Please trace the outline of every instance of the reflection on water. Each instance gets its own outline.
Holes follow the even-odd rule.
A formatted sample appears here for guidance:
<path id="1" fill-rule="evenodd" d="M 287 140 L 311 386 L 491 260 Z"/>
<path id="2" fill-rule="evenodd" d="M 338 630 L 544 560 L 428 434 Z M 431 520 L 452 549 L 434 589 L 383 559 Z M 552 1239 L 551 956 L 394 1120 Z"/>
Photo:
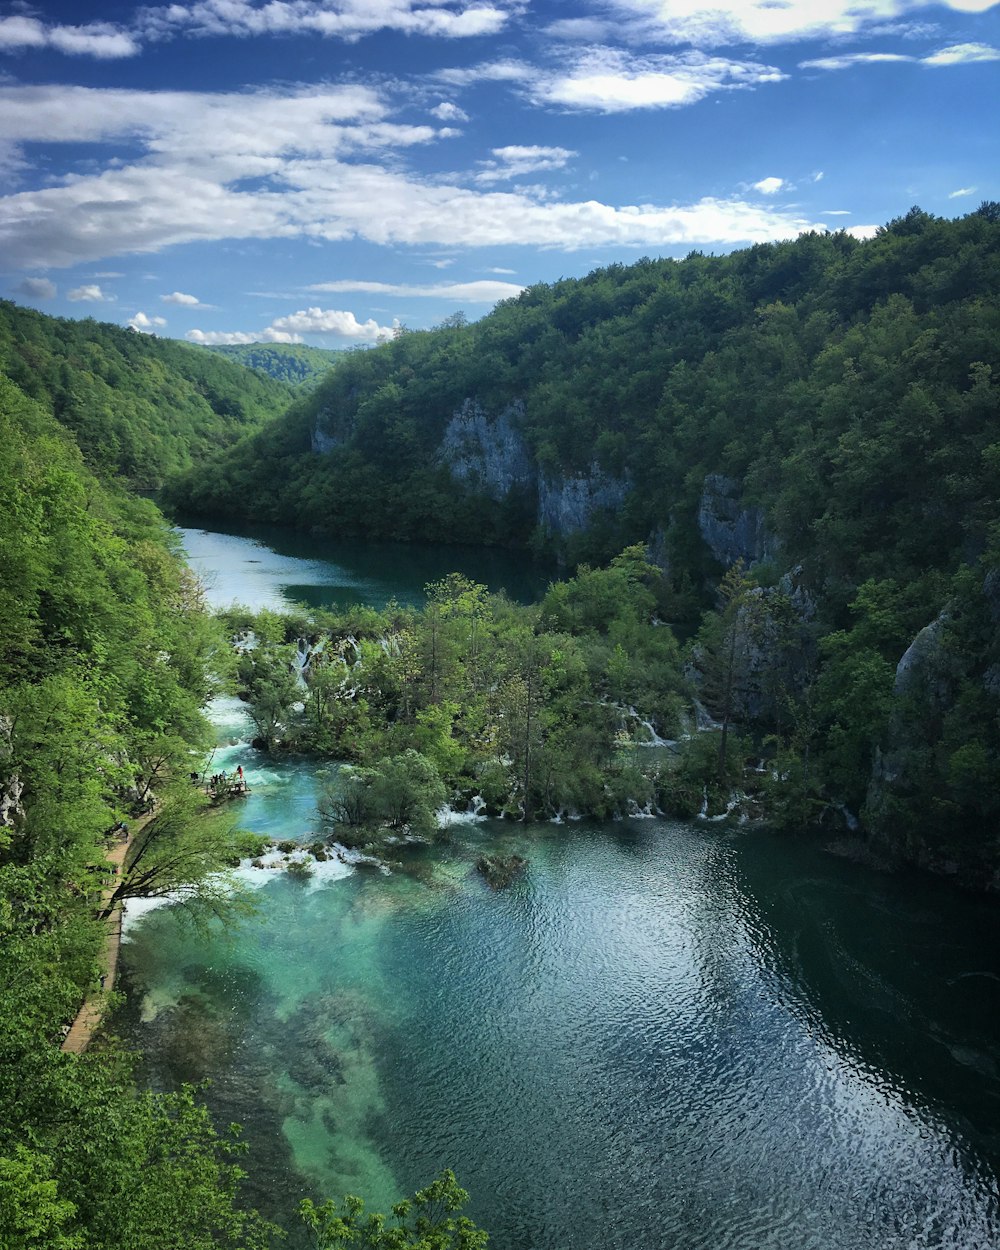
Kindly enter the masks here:
<path id="1" fill-rule="evenodd" d="M 443 578 L 450 572 L 460 572 L 496 592 L 503 591 L 519 602 L 532 602 L 541 597 L 557 573 L 551 565 L 535 563 L 523 552 L 434 544 L 373 543 L 308 535 L 270 527 L 248 527 L 224 534 L 192 527 L 178 530 L 192 567 L 203 577 L 212 607 L 227 607 L 236 601 L 256 609 L 282 610 L 297 602 L 312 607 L 347 607 L 360 602 L 382 609 L 392 598 L 403 604 L 422 605 L 425 585 Z"/>
<path id="2" fill-rule="evenodd" d="M 265 1164 L 266 1185 L 255 1195 L 274 1210 L 274 1194 L 365 1192 L 382 1205 L 451 1164 L 474 1195 L 474 1212 L 502 1247 L 809 1247 L 850 1250 L 923 1247 L 983 1250 L 996 1245 L 997 1047 L 983 1003 L 955 1017 L 954 996 L 969 970 L 996 975 L 996 947 L 978 946 L 997 918 L 984 907 L 967 939 L 958 925 L 966 900 L 938 896 L 935 922 L 907 899 L 907 883 L 877 878 L 800 848 L 787 866 L 776 844 L 650 821 L 608 828 L 459 828 L 450 847 L 408 853 L 417 872 L 358 872 L 315 890 L 276 874 L 261 893 L 262 914 L 229 945 L 184 933 L 167 910 L 150 915 L 126 947 L 138 1018 L 129 1023 L 158 1080 L 169 1083 L 207 1071 L 217 1081 L 209 1099 L 224 1119 L 241 1119 Z M 471 868 L 485 838 L 530 858 L 528 876 L 508 892 L 491 893 Z M 957 923 L 925 978 L 912 970 L 943 918 Z M 873 912 L 896 939 L 874 950 Z"/>
<path id="3" fill-rule="evenodd" d="M 332 862 L 307 883 L 276 870 L 257 872 L 259 914 L 233 935 L 192 932 L 170 907 L 150 912 L 128 928 L 122 957 L 129 1000 L 118 1023 L 147 1052 L 147 1076 L 160 1086 L 212 1077 L 208 1098 L 221 1121 L 245 1124 L 253 1201 L 293 1229 L 298 1198 L 359 1191 L 380 1209 L 450 1165 L 473 1194 L 472 1212 L 503 1250 L 993 1250 L 1000 1242 L 996 1171 L 1000 1162 L 1000 917 L 996 907 L 919 878 L 881 876 L 825 855 L 810 842 L 648 820 L 607 826 L 456 825 L 439 848 L 402 848 L 392 875 Z M 215 706 L 221 741 L 211 768 L 245 768 L 253 793 L 241 806 L 241 823 L 277 838 L 311 841 L 321 770 L 310 760 L 267 757 L 250 749 L 238 702 Z M 491 892 L 473 869 L 485 845 L 529 859 L 528 873 L 506 892 Z M 216 559 L 231 540 L 208 535 Z"/>

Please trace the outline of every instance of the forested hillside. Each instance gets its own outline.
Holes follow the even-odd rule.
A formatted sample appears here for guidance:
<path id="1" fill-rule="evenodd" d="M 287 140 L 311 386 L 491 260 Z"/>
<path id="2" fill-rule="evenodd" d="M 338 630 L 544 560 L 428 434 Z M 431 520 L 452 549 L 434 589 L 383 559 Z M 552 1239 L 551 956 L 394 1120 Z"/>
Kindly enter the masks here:
<path id="1" fill-rule="evenodd" d="M 236 440 L 285 410 L 293 393 L 290 387 L 195 347 L 94 321 L 57 319 L 0 300 L 0 371 L 74 433 L 88 464 L 103 473 L 120 475 L 136 488 L 157 488 L 168 475 L 202 462 L 209 453 L 225 452 Z"/>
<path id="2" fill-rule="evenodd" d="M 72 438 L 38 404 L 0 377 L 0 712 L 0 943 L 5 967 L 0 1014 L 0 1245 L 14 1249 L 160 1250 L 168 1245 L 261 1247 L 269 1240 L 262 1222 L 232 1206 L 240 1176 L 232 1139 L 218 1137 L 190 1091 L 163 1095 L 137 1091 L 131 1083 L 132 1058 L 109 1042 L 82 1055 L 63 1052 L 59 1045 L 85 994 L 100 995 L 104 982 L 102 886 L 114 880 L 118 892 L 155 894 L 205 881 L 234 849 L 229 835 L 206 823 L 194 831 L 191 788 L 186 781 L 190 751 L 206 741 L 201 708 L 210 691 L 210 675 L 227 653 L 219 627 L 203 610 L 197 585 L 178 559 L 170 533 L 153 505 L 103 485 L 85 466 Z M 117 822 L 148 801 L 154 786 L 159 806 L 134 838 L 122 875 L 113 877 L 105 859 Z"/>
<path id="3" fill-rule="evenodd" d="M 302 344 L 282 344 L 254 343 L 250 344 L 214 346 L 207 349 L 242 365 L 294 386 L 312 386 L 332 367 L 341 353 L 337 351 L 312 347 Z"/>
<path id="4" fill-rule="evenodd" d="M 997 700 L 1000 467 L 1000 205 L 986 204 L 961 220 L 937 219 L 915 208 L 864 243 L 843 234 L 815 234 L 714 258 L 694 253 L 682 262 L 646 260 L 527 290 L 476 324 L 399 335 L 390 345 L 344 358 L 312 396 L 295 404 L 285 418 L 187 476 L 175 497 L 206 512 L 379 537 L 490 541 L 560 550 L 569 561 L 607 557 L 632 542 L 646 542 L 673 590 L 666 615 L 692 629 L 710 607 L 689 663 L 714 716 L 752 730 L 757 750 L 778 762 L 771 810 L 792 825 L 842 812 L 848 827 L 860 819 L 891 853 L 994 883 L 1000 854 Z M 713 590 L 729 566 L 737 566 L 721 601 Z"/>

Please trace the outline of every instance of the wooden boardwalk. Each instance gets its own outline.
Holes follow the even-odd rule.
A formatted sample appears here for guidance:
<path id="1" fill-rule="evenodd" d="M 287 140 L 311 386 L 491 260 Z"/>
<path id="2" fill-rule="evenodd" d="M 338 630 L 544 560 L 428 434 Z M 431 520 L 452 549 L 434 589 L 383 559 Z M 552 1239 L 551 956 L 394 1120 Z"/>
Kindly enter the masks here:
<path id="1" fill-rule="evenodd" d="M 118 904 L 106 920 L 106 929 L 101 960 L 101 988 L 87 994 L 74 1020 L 61 1044 L 61 1051 L 78 1054 L 85 1051 L 103 1018 L 109 993 L 114 987 L 120 948 L 122 925 L 122 905 Z M 102 892 L 101 909 L 107 905 L 119 881 L 119 877 L 136 834 L 150 821 L 155 813 L 151 812 L 140 817 L 131 824 L 126 838 L 118 841 L 107 851 L 106 859 L 111 875 Z"/>

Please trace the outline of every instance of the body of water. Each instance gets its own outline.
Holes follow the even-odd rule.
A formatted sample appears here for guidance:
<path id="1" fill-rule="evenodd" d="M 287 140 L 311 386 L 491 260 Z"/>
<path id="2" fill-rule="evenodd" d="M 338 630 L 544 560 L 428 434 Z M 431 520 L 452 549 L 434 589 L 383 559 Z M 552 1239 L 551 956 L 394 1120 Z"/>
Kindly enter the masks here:
<path id="1" fill-rule="evenodd" d="M 305 882 L 279 870 L 251 870 L 259 913 L 234 931 L 196 932 L 171 908 L 152 911 L 130 924 L 122 953 L 129 1001 L 118 1022 L 146 1052 L 147 1076 L 161 1086 L 211 1076 L 207 1098 L 221 1121 L 244 1124 L 254 1202 L 292 1228 L 299 1197 L 361 1193 L 379 1210 L 450 1165 L 473 1195 L 469 1213 L 490 1230 L 497 1250 L 936 1250 L 986 1250 L 1000 1244 L 997 1174 L 1000 1152 L 1000 916 L 996 907 L 921 877 L 881 875 L 827 855 L 813 841 L 646 820 L 519 827 L 493 822 L 456 824 L 440 847 L 402 848 L 392 872 L 330 861 Z M 243 764 L 253 788 L 240 822 L 278 838 L 313 840 L 316 794 L 337 767 L 263 756 L 249 749 L 238 703 L 217 706 L 220 746 L 215 767 Z M 483 849 L 523 854 L 528 871 L 509 891 L 491 892 L 473 868 Z M 309 570 L 268 563 L 275 585 L 304 584 Z M 216 534 L 205 543 L 225 553 L 231 540 Z"/>

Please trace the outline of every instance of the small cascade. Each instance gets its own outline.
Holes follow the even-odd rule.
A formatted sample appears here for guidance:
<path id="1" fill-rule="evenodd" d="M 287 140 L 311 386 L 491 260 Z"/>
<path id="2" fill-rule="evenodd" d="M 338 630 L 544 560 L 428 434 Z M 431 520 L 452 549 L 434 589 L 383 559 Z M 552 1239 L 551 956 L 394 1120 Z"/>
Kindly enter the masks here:
<path id="1" fill-rule="evenodd" d="M 306 689 L 308 684 L 306 675 L 312 656 L 308 639 L 298 638 L 296 644 L 296 651 L 292 663 L 297 683 L 302 689 Z"/>
<path id="2" fill-rule="evenodd" d="M 737 791 L 732 792 L 724 811 L 711 817 L 708 813 L 708 803 L 707 786 L 703 790 L 702 802 L 697 818 L 708 823 L 718 823 L 726 820 L 742 805 L 748 801 L 748 797 L 745 793 Z"/>
<path id="3" fill-rule="evenodd" d="M 692 702 L 695 714 L 695 723 L 697 731 L 701 732 L 706 731 L 718 730 L 722 728 L 721 723 L 715 720 L 701 702 L 696 697 Z"/>

